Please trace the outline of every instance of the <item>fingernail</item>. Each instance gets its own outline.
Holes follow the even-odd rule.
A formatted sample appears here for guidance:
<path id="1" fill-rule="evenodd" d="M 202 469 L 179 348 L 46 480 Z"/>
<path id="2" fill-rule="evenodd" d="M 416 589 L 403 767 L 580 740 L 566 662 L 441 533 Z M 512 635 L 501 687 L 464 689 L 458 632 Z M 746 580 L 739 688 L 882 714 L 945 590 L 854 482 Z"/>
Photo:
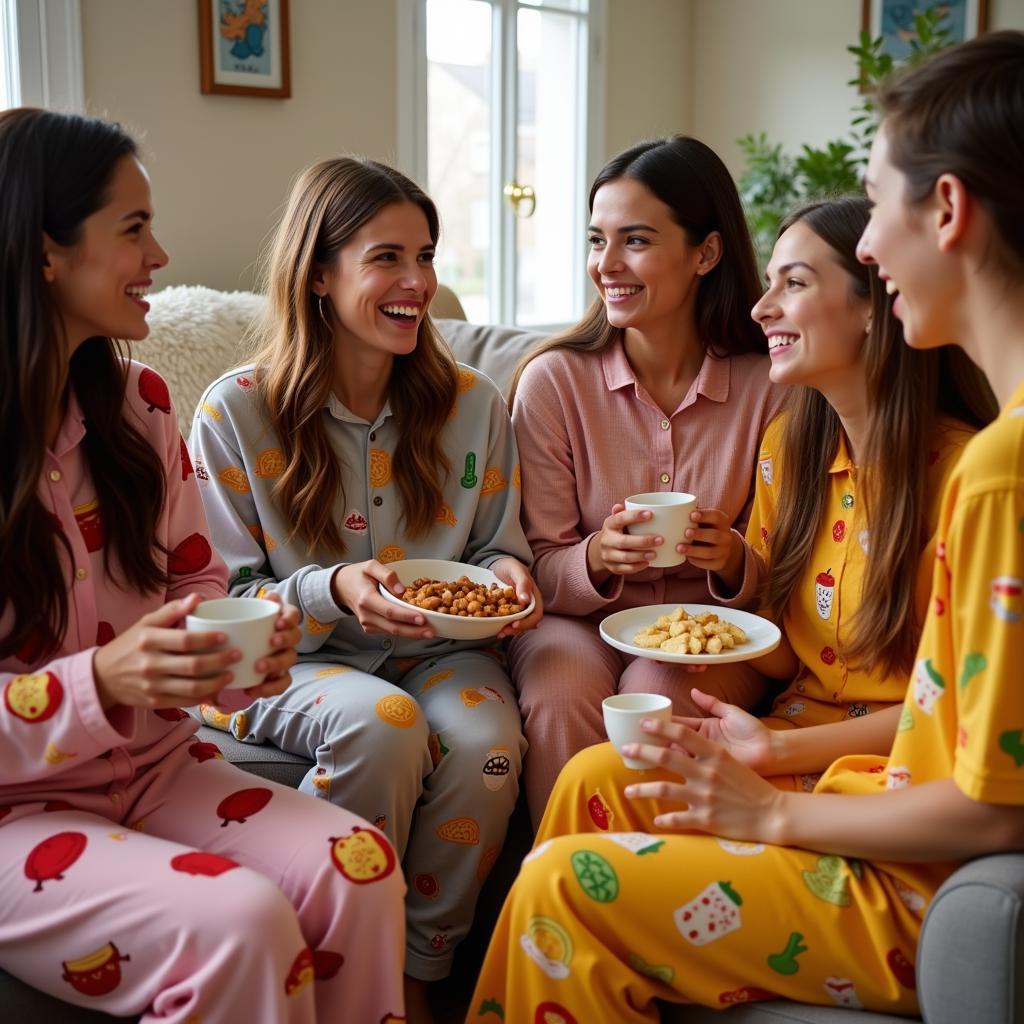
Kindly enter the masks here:
<path id="1" fill-rule="evenodd" d="M 623 745 L 623 752 L 628 756 L 632 756 L 637 750 L 638 744 L 634 743 L 628 743 Z"/>
<path id="2" fill-rule="evenodd" d="M 644 558 L 647 560 L 652 560 L 656 557 L 656 553 L 649 550 L 644 552 Z"/>
<path id="3" fill-rule="evenodd" d="M 219 645 L 227 642 L 227 634 L 220 632 L 214 634 L 215 639 L 214 642 Z"/>
<path id="4" fill-rule="evenodd" d="M 255 663 L 254 667 L 257 672 L 262 673 L 266 673 L 269 669 L 270 665 L 266 661 L 261 659 Z"/>
<path id="5" fill-rule="evenodd" d="M 641 722 L 641 726 L 645 729 L 654 727 L 656 724 L 656 720 L 648 718 L 644 718 Z"/>
<path id="6" fill-rule="evenodd" d="M 662 816 L 657 816 L 653 819 L 653 823 L 658 826 L 663 826 L 667 824 L 667 819 Z"/>
<path id="7" fill-rule="evenodd" d="M 636 787 L 631 785 L 625 788 L 624 791 L 625 796 L 629 797 L 633 797 L 636 792 Z"/>
<path id="8" fill-rule="evenodd" d="M 404 593 L 404 587 L 400 583 L 395 585 L 394 585 L 393 589 L 395 593 L 400 595 Z"/>

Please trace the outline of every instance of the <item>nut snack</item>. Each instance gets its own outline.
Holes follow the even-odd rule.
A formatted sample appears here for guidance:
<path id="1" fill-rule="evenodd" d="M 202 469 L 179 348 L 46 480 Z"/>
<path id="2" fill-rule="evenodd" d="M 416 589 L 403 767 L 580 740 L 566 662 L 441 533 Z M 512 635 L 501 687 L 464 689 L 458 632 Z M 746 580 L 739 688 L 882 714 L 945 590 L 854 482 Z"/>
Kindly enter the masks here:
<path id="1" fill-rule="evenodd" d="M 738 626 L 720 618 L 717 614 L 708 612 L 692 615 L 680 606 L 668 614 L 660 616 L 653 624 L 642 629 L 635 634 L 633 641 L 637 646 L 647 649 L 656 649 L 675 654 L 717 654 L 747 642 L 747 634 Z"/>
<path id="2" fill-rule="evenodd" d="M 455 581 L 441 581 L 418 577 L 401 595 L 403 600 L 423 610 L 463 617 L 484 618 L 511 615 L 521 612 L 525 607 L 516 600 L 515 588 L 509 586 L 476 584 L 464 575 Z"/>

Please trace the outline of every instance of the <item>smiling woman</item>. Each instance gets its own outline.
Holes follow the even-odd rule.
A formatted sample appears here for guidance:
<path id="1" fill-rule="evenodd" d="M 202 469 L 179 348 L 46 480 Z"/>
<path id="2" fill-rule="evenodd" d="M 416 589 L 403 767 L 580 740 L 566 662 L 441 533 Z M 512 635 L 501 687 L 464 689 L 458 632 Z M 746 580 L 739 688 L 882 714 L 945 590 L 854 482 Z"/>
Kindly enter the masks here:
<path id="1" fill-rule="evenodd" d="M 409 878 L 407 974 L 420 983 L 447 975 L 454 946 L 468 931 L 480 887 L 501 845 L 518 787 L 504 784 L 518 773 L 524 746 L 514 694 L 504 666 L 482 647 L 534 627 L 543 610 L 527 568 L 531 557 L 519 521 L 519 465 L 508 411 L 496 387 L 478 372 L 456 363 L 427 315 L 437 284 L 433 261 L 439 226 L 433 202 L 407 177 L 380 163 L 346 158 L 317 163 L 298 177 L 267 266 L 270 310 L 254 366 L 226 375 L 210 387 L 199 406 L 190 440 L 207 477 L 201 486 L 215 541 L 230 566 L 234 594 L 274 592 L 301 606 L 305 626 L 301 659 L 288 692 L 273 701 L 257 701 L 229 723 L 236 736 L 268 741 L 316 761 L 300 788 L 323 799 L 361 807 L 394 838 Z M 391 565 L 412 558 L 442 559 L 491 570 L 531 612 L 474 638 L 445 639 L 417 607 L 384 599 L 380 586 L 400 595 L 405 591 Z M 508 769 L 494 785 L 480 786 L 481 769 L 497 758 Z M 422 985 L 409 983 L 410 1021 L 422 1019 Z M 453 857 L 449 842 L 479 849 L 479 856 Z"/>

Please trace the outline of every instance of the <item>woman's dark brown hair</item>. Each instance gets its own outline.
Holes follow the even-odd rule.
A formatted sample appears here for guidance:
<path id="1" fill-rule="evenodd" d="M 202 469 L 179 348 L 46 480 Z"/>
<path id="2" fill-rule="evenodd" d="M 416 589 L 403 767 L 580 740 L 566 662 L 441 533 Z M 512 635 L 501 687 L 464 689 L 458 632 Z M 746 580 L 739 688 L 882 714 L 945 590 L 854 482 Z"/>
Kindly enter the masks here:
<path id="1" fill-rule="evenodd" d="M 697 333 L 705 349 L 720 357 L 743 353 L 768 351 L 763 334 L 749 318 L 749 310 L 762 293 L 753 246 L 733 179 L 717 154 L 702 142 L 684 135 L 639 142 L 610 160 L 595 178 L 589 194 L 588 209 L 592 211 L 595 196 L 602 186 L 621 179 L 637 180 L 668 207 L 675 222 L 684 230 L 688 243 L 697 246 L 716 230 L 722 238 L 722 259 L 699 282 L 695 312 Z M 519 364 L 513 378 L 509 399 L 511 405 L 522 372 L 531 361 L 548 350 L 560 348 L 597 353 L 622 338 L 625 331 L 608 323 L 604 304 L 598 297 L 577 325 L 543 343 Z"/>
<path id="2" fill-rule="evenodd" d="M 988 212 L 1003 249 L 999 255 L 1018 271 L 1024 264 L 1024 205 L 1021 186 L 1024 181 L 1024 33 L 1012 30 L 986 34 L 942 52 L 882 88 L 877 101 L 884 121 L 891 162 L 907 177 L 907 198 L 914 203 L 927 198 L 942 173 L 955 174 Z"/>
<path id="3" fill-rule="evenodd" d="M 320 162 L 304 171 L 296 181 L 270 252 L 265 274 L 269 313 L 258 330 L 257 383 L 285 458 L 285 468 L 273 491 L 293 535 L 302 538 L 311 550 L 321 545 L 341 555 L 347 549 L 333 511 L 343 492 L 343 470 L 323 424 L 334 373 L 334 328 L 322 314 L 312 286 L 315 272 L 332 266 L 346 241 L 385 206 L 396 203 L 413 203 L 425 214 L 432 243 L 439 237 L 439 219 L 433 202 L 413 181 L 391 167 L 369 160 L 339 158 Z M 439 438 L 456 401 L 457 365 L 427 314 L 423 316 L 415 351 L 395 358 L 389 385 L 389 402 L 400 432 L 393 467 L 407 532 L 414 537 L 431 529 L 442 502 L 442 487 L 450 466 Z"/>
<path id="4" fill-rule="evenodd" d="M 10 625 L 0 637 L 0 659 L 16 654 L 28 665 L 59 648 L 68 624 L 68 577 L 73 562 L 71 548 L 59 523 L 37 496 L 48 440 L 41 426 L 65 403 L 68 386 L 73 388 L 87 424 L 83 447 L 104 527 L 104 561 L 108 574 L 127 589 L 151 593 L 166 583 L 165 554 L 154 540 L 166 493 L 161 459 L 124 414 L 126 355 L 110 337 L 92 337 L 80 345 L 69 360 L 65 329 L 42 272 L 44 233 L 58 245 L 69 247 L 80 241 L 83 222 L 107 202 L 110 182 L 120 161 L 137 156 L 136 143 L 117 125 L 93 118 L 22 108 L 0 112 L 0 422 L 0 435 L 6 443 L 0 490 L 0 616 L 10 615 Z"/>
<path id="5" fill-rule="evenodd" d="M 859 469 L 858 495 L 870 541 L 861 599 L 841 651 L 851 666 L 863 671 L 906 672 L 911 668 L 922 623 L 917 621 L 915 603 L 918 563 L 927 539 L 926 466 L 940 415 L 976 428 L 987 424 L 997 412 L 995 400 L 982 374 L 957 347 L 920 352 L 907 346 L 876 266 L 859 263 L 854 250 L 870 216 L 870 205 L 864 197 L 852 196 L 808 204 L 790 214 L 780 226 L 780 236 L 794 224 L 803 224 L 830 246 L 833 257 L 848 275 L 851 297 L 870 300 L 870 327 L 864 342 L 869 425 L 862 451 L 855 452 Z M 779 501 L 763 601 L 777 619 L 782 616 L 806 568 L 824 519 L 827 490 L 823 485 L 837 451 L 842 427 L 837 413 L 820 392 L 808 387 L 793 388 L 781 441 Z"/>

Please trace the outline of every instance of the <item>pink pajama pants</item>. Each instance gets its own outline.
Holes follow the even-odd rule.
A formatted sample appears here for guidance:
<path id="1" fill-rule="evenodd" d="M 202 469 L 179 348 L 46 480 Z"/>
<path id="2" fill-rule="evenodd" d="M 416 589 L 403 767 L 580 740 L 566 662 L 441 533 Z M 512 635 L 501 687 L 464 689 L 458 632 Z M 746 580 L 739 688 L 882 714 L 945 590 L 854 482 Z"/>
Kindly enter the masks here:
<path id="1" fill-rule="evenodd" d="M 120 1016 L 142 1014 L 143 1021 L 188 1024 L 240 1021 L 274 1024 L 403 1021 L 402 964 L 404 953 L 403 878 L 390 844 L 377 830 L 347 811 L 244 772 L 213 756 L 213 744 L 202 744 L 200 761 L 192 738 L 126 785 L 109 788 L 110 814 L 74 809 L 76 798 L 95 804 L 96 792 L 66 794 L 66 800 L 13 806 L 0 828 L 0 966 L 33 986 L 74 1003 Z"/>
<path id="2" fill-rule="evenodd" d="M 525 734 L 529 747 L 524 763 L 523 781 L 533 825 L 536 830 L 559 772 L 576 752 L 606 739 L 601 706 L 603 699 L 616 693 L 637 692 L 657 693 L 671 697 L 676 715 L 701 715 L 689 694 L 695 686 L 726 701 L 747 709 L 754 707 L 767 692 L 767 680 L 746 662 L 713 666 L 700 673 L 687 672 L 683 666 L 625 655 L 601 640 L 597 625 L 587 619 L 547 614 L 537 628 L 512 641 L 508 663 L 518 692 Z"/>

